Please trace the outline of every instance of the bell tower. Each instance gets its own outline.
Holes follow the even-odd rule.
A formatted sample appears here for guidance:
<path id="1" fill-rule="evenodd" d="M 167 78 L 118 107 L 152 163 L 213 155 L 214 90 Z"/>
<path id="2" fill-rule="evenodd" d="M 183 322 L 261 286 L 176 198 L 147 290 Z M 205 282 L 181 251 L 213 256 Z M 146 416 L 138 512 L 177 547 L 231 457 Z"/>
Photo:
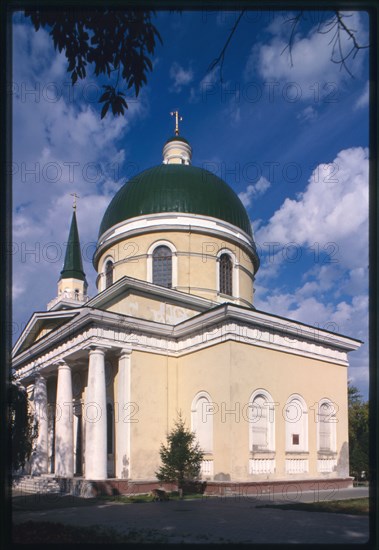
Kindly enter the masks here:
<path id="1" fill-rule="evenodd" d="M 73 212 L 65 256 L 64 264 L 58 283 L 58 296 L 47 305 L 47 310 L 66 309 L 80 306 L 88 300 L 87 291 L 88 286 L 83 268 L 81 250 L 76 215 L 76 199 L 78 196 L 74 192 Z"/>

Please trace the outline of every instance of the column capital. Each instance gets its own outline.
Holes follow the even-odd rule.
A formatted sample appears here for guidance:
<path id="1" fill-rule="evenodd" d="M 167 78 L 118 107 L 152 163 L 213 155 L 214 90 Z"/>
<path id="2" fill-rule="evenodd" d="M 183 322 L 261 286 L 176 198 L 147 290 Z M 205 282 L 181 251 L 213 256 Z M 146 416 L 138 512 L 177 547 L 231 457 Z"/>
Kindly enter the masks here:
<path id="1" fill-rule="evenodd" d="M 96 342 L 99 342 L 99 338 L 91 338 L 89 342 L 85 345 L 84 345 L 82 349 L 90 351 L 95 350 L 102 350 L 105 352 L 108 350 L 112 349 L 112 346 L 105 343 L 104 342 L 98 343 Z"/>
<path id="2" fill-rule="evenodd" d="M 100 354 L 104 356 L 107 350 L 107 349 L 101 346 L 92 345 L 87 348 L 89 355 L 95 354 Z"/>
<path id="3" fill-rule="evenodd" d="M 111 348 L 113 347 L 103 343 L 101 343 L 90 342 L 85 345 L 84 345 L 82 349 L 90 352 L 93 351 L 103 351 L 104 353 L 108 350 L 113 349 Z"/>
<path id="4" fill-rule="evenodd" d="M 60 359 L 54 363 L 54 366 L 58 366 L 56 367 L 61 368 L 65 367 L 70 368 L 70 367 L 64 359 Z"/>
<path id="5" fill-rule="evenodd" d="M 132 353 L 132 349 L 131 347 L 129 348 L 123 348 L 119 350 L 118 355 L 119 360 L 125 356 L 130 356 Z"/>

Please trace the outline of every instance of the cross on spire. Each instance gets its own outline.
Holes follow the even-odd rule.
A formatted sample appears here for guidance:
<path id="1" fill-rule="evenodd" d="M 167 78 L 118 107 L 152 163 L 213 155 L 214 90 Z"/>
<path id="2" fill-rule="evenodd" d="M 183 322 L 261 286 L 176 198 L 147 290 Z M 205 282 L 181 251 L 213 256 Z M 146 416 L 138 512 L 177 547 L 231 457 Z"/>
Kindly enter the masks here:
<path id="1" fill-rule="evenodd" d="M 179 134 L 179 121 L 182 121 L 183 119 L 184 118 L 180 116 L 178 110 L 177 110 L 170 112 L 171 117 L 172 116 L 175 116 L 175 135 L 178 136 Z"/>
<path id="2" fill-rule="evenodd" d="M 77 195 L 74 191 L 74 193 L 69 194 L 74 197 L 73 202 L 73 210 L 76 211 L 77 205 L 76 199 L 81 197 L 78 196 L 80 195 Z"/>

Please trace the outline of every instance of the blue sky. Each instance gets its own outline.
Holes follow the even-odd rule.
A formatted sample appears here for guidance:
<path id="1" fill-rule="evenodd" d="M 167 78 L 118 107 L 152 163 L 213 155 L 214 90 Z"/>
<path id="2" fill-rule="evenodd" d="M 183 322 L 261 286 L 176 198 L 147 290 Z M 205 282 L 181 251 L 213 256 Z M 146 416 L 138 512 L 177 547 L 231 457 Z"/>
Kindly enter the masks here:
<path id="1" fill-rule="evenodd" d="M 79 193 L 78 222 L 90 295 L 95 295 L 95 274 L 91 261 L 102 216 L 114 193 L 131 176 L 161 162 L 163 144 L 173 133 L 173 120 L 168 113 L 178 107 L 182 115 L 181 133 L 193 146 L 193 164 L 208 169 L 225 179 L 241 197 L 251 218 L 262 265 L 256 277 L 255 307 L 360 339 L 366 343 L 350 356 L 349 376 L 367 398 L 368 381 L 368 49 L 363 49 L 347 64 L 355 78 L 331 61 L 330 35 L 317 33 L 320 14 L 308 12 L 296 35 L 292 53 L 292 66 L 286 49 L 290 28 L 288 12 L 245 13 L 226 53 L 221 84 L 218 69 L 206 74 L 209 66 L 219 53 L 239 13 L 202 11 L 178 13 L 158 12 L 154 20 L 164 42 L 156 48 L 152 71 L 137 100 L 131 96 L 126 117 L 100 119 L 98 99 L 103 91 L 90 70 L 87 79 L 71 88 L 64 55 L 55 52 L 46 30 L 36 32 L 20 12 L 14 15 L 13 134 L 13 339 L 17 338 L 34 310 L 45 311 L 47 302 L 56 296 L 56 285 L 62 265 L 72 210 L 72 192 Z M 365 12 L 346 13 L 346 23 L 356 31 L 360 44 L 368 44 L 368 18 Z M 351 48 L 343 37 L 342 48 Z M 324 22 L 333 14 L 323 13 Z"/>

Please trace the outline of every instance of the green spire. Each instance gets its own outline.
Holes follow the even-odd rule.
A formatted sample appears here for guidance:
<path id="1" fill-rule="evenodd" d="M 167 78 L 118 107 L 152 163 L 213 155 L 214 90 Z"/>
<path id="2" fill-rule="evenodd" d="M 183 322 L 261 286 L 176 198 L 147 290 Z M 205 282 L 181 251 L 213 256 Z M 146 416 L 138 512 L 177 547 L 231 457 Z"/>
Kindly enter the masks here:
<path id="1" fill-rule="evenodd" d="M 80 245 L 79 237 L 76 218 L 75 208 L 74 208 L 66 251 L 64 265 L 62 270 L 60 279 L 75 278 L 86 282 L 86 278 L 83 269 Z"/>

